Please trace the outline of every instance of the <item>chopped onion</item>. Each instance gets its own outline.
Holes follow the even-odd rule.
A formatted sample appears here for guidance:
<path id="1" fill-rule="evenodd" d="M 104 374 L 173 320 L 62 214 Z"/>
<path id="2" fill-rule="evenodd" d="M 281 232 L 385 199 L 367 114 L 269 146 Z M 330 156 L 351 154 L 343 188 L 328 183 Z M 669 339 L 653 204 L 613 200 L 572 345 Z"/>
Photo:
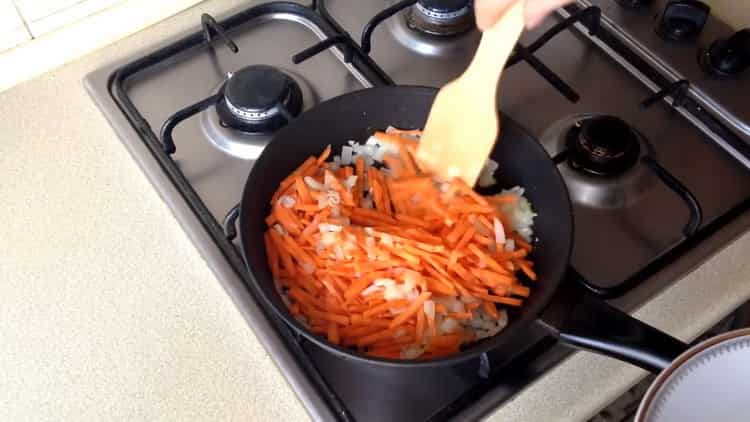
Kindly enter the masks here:
<path id="1" fill-rule="evenodd" d="M 273 228 L 280 234 L 282 235 L 286 235 L 287 233 L 285 229 L 281 225 L 277 223 L 278 224 L 274 224 Z"/>
<path id="2" fill-rule="evenodd" d="M 407 332 L 408 331 L 404 328 L 400 328 L 393 334 L 393 338 L 398 338 L 404 336 Z"/>
<path id="3" fill-rule="evenodd" d="M 494 176 L 495 171 L 499 168 L 499 164 L 492 159 L 488 159 L 485 163 L 482 169 L 477 182 L 480 187 L 489 187 L 495 185 L 497 182 Z"/>
<path id="4" fill-rule="evenodd" d="M 346 188 L 351 189 L 355 186 L 357 178 L 356 174 L 351 176 L 349 176 L 343 183 Z"/>
<path id="5" fill-rule="evenodd" d="M 379 286 L 371 285 L 370 286 L 366 288 L 361 292 L 361 296 L 366 296 L 379 291 L 383 290 L 383 288 Z"/>
<path id="6" fill-rule="evenodd" d="M 324 246 L 330 246 L 334 244 L 338 241 L 338 236 L 336 232 L 323 232 L 321 236 L 321 242 L 322 242 Z"/>
<path id="7" fill-rule="evenodd" d="M 500 245 L 505 243 L 506 239 L 504 228 L 502 224 L 499 219 L 495 217 L 494 220 L 494 224 L 493 224 L 495 240 L 496 244 Z"/>
<path id="8" fill-rule="evenodd" d="M 343 252 L 342 246 L 337 244 L 336 246 L 335 244 L 334 250 L 335 256 L 337 260 L 345 260 L 345 256 Z"/>
<path id="9" fill-rule="evenodd" d="M 390 235 L 386 234 L 382 234 L 380 239 L 381 243 L 382 243 L 387 246 L 393 246 L 393 239 Z"/>
<path id="10" fill-rule="evenodd" d="M 490 236 L 490 232 L 473 214 L 468 216 L 469 221 L 471 222 L 476 232 L 484 236 Z"/>
<path id="11" fill-rule="evenodd" d="M 435 305 L 434 301 L 430 300 L 426 300 L 423 304 L 423 308 L 425 315 L 429 318 L 434 318 L 435 316 Z"/>
<path id="12" fill-rule="evenodd" d="M 334 176 L 333 173 L 329 172 L 326 172 L 324 175 L 324 184 L 326 187 L 326 189 L 330 189 L 330 188 L 332 185 Z"/>
<path id="13" fill-rule="evenodd" d="M 460 300 L 464 303 L 475 303 L 479 302 L 479 300 L 473 296 L 467 295 L 462 295 L 460 298 Z"/>
<path id="14" fill-rule="evenodd" d="M 439 327 L 439 331 L 442 333 L 446 334 L 447 333 L 451 333 L 455 331 L 459 328 L 459 325 L 458 321 L 453 318 L 448 317 L 443 320 Z"/>
<path id="15" fill-rule="evenodd" d="M 322 232 L 341 232 L 343 229 L 343 227 L 339 225 L 326 223 L 322 223 L 320 224 L 319 225 L 319 231 Z"/>
<path id="16" fill-rule="evenodd" d="M 515 243 L 514 239 L 507 239 L 505 243 L 505 244 L 504 248 L 506 252 L 513 252 L 515 249 Z"/>
<path id="17" fill-rule="evenodd" d="M 286 208 L 292 208 L 296 203 L 295 199 L 291 197 L 286 195 L 282 195 L 279 199 L 278 201 L 280 205 Z"/>
<path id="18" fill-rule="evenodd" d="M 353 150 L 354 149 L 350 146 L 342 146 L 341 153 L 341 164 L 347 166 L 352 164 Z"/>
<path id="19" fill-rule="evenodd" d="M 326 192 L 326 197 L 330 206 L 334 206 L 339 205 L 341 201 L 339 193 L 333 190 L 330 190 Z"/>
<path id="20" fill-rule="evenodd" d="M 403 359 L 415 359 L 422 355 L 425 352 L 422 348 L 412 344 L 407 346 L 402 349 L 400 356 Z"/>
<path id="21" fill-rule="evenodd" d="M 309 274 L 313 274 L 315 270 L 315 266 L 312 264 L 308 262 L 302 262 L 301 265 L 302 268 L 304 273 Z"/>
<path id="22" fill-rule="evenodd" d="M 309 176 L 305 176 L 304 179 L 305 183 L 312 189 L 319 191 L 324 191 L 327 189 L 324 184 L 321 183 L 314 179 L 313 177 Z"/>
<path id="23" fill-rule="evenodd" d="M 396 281 L 392 279 L 386 278 L 378 278 L 380 279 L 375 279 L 372 284 L 374 285 L 383 287 L 395 285 Z"/>

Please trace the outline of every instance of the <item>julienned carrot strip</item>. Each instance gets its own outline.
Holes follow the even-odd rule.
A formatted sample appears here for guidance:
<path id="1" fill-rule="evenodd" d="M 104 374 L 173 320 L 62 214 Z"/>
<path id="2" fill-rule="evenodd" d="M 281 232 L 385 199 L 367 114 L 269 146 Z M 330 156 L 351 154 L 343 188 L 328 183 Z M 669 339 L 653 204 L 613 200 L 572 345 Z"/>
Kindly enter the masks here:
<path id="1" fill-rule="evenodd" d="M 530 288 L 527 287 L 519 284 L 516 284 L 510 287 L 510 289 L 511 293 L 518 296 L 527 297 L 530 295 Z"/>
<path id="2" fill-rule="evenodd" d="M 475 201 L 480 205 L 489 206 L 489 202 L 484 197 L 480 195 L 476 192 L 462 180 L 464 179 L 456 178 L 453 182 L 459 189 L 462 193 L 466 195 Z"/>
<path id="3" fill-rule="evenodd" d="M 461 338 L 459 334 L 446 334 L 444 335 L 435 336 L 430 339 L 430 347 L 433 348 L 443 349 L 444 348 L 458 348 L 460 345 Z"/>
<path id="4" fill-rule="evenodd" d="M 325 162 L 330 155 L 332 150 L 331 146 L 329 143 L 319 157 L 317 159 L 317 165 L 320 166 Z"/>
<path id="5" fill-rule="evenodd" d="M 344 205 L 351 206 L 355 206 L 353 198 L 351 192 L 348 191 L 339 180 L 333 173 L 326 169 L 325 172 L 325 176 L 324 180 L 330 180 L 332 187 L 340 194 L 341 201 Z"/>
<path id="6" fill-rule="evenodd" d="M 512 306 L 521 306 L 522 300 L 514 298 L 504 297 L 486 294 L 477 293 L 477 294 L 473 295 L 481 299 L 496 303 L 504 304 Z"/>
<path id="7" fill-rule="evenodd" d="M 294 180 L 297 175 L 303 175 L 306 169 L 310 168 L 316 164 L 316 157 L 309 157 L 296 169 L 286 178 L 281 182 L 279 188 L 272 198 L 272 203 L 275 203 L 278 199 L 288 188 L 294 184 Z"/>
<path id="8" fill-rule="evenodd" d="M 460 223 L 456 224 L 450 232 L 445 237 L 448 243 L 455 244 L 463 236 L 465 232 L 471 228 L 470 224 L 467 221 L 463 220 Z"/>
<path id="9" fill-rule="evenodd" d="M 382 190 L 382 199 L 384 206 L 384 211 L 387 216 L 392 217 L 392 203 L 389 191 L 382 172 L 377 171 L 379 185 Z"/>
<path id="10" fill-rule="evenodd" d="M 388 132 L 386 133 L 391 133 L 402 136 L 418 136 L 418 137 L 422 135 L 422 130 L 416 129 L 409 130 L 393 128 L 390 128 Z"/>
<path id="11" fill-rule="evenodd" d="M 529 263 L 525 260 L 520 259 L 518 260 L 514 260 L 514 263 L 518 265 L 526 276 L 533 281 L 537 281 L 537 276 L 536 274 L 532 269 Z"/>
<path id="12" fill-rule="evenodd" d="M 448 317 L 460 320 L 465 320 L 474 318 L 471 312 L 454 312 L 452 313 L 448 313 L 447 316 Z"/>
<path id="13" fill-rule="evenodd" d="M 309 305 L 305 311 L 305 312 L 315 318 L 317 318 L 325 321 L 332 322 L 342 325 L 349 325 L 349 317 L 342 315 L 337 315 L 330 312 L 320 311 L 315 308 Z"/>
<path id="14" fill-rule="evenodd" d="M 421 219 L 404 214 L 396 214 L 395 217 L 398 222 L 404 223 L 409 225 L 413 225 L 421 228 L 426 229 L 429 227 L 427 223 Z"/>
<path id="15" fill-rule="evenodd" d="M 466 247 L 471 239 L 474 238 L 474 237 L 476 233 L 474 228 L 473 227 L 469 227 L 467 231 L 463 234 L 456 244 L 455 248 L 460 251 Z"/>
<path id="16" fill-rule="evenodd" d="M 378 315 L 383 312 L 393 309 L 402 308 L 400 307 L 405 307 L 410 304 L 407 300 L 403 299 L 388 301 L 377 306 L 375 306 L 363 312 L 362 316 L 366 319 L 368 319 Z"/>
<path id="17" fill-rule="evenodd" d="M 338 325 L 335 323 L 329 323 L 327 333 L 329 343 L 330 342 L 334 344 L 340 344 L 340 338 L 339 334 Z"/>
<path id="18" fill-rule="evenodd" d="M 295 187 L 298 195 L 302 204 L 312 204 L 313 201 L 310 195 L 309 189 L 306 184 L 302 178 L 299 174 L 295 176 Z"/>
<path id="19" fill-rule="evenodd" d="M 455 288 L 452 284 L 444 282 L 437 278 L 425 277 L 429 290 L 441 295 L 450 296 L 456 296 L 457 292 Z"/>
<path id="20" fill-rule="evenodd" d="M 295 236 L 299 235 L 301 230 L 299 219 L 295 215 L 291 210 L 283 206 L 277 201 L 273 207 L 273 211 L 272 211 L 283 228 L 288 232 Z"/>
<path id="21" fill-rule="evenodd" d="M 356 178 L 355 185 L 353 191 L 353 196 L 355 204 L 357 207 L 361 206 L 361 201 L 363 197 L 364 181 L 364 173 L 365 165 L 364 158 L 360 156 L 355 159 L 355 174 Z"/>
<path id="22" fill-rule="evenodd" d="M 425 326 L 426 322 L 423 307 L 417 311 L 416 319 L 415 332 L 415 341 L 420 345 L 424 338 Z"/>
<path id="23" fill-rule="evenodd" d="M 515 244 L 519 247 L 528 251 L 532 251 L 532 245 L 527 242 L 519 236 L 515 235 L 511 235 L 511 238 L 514 239 Z"/>
<path id="24" fill-rule="evenodd" d="M 288 273 L 290 277 L 294 277 L 296 273 L 296 269 L 292 259 L 291 255 L 288 253 L 280 234 L 274 229 L 270 229 L 266 232 L 269 233 L 272 241 L 273 241 L 277 251 L 278 251 L 283 267 Z"/>
<path id="25" fill-rule="evenodd" d="M 357 339 L 357 345 L 361 347 L 370 345 L 380 340 L 394 337 L 400 333 L 402 336 L 406 332 L 404 327 L 395 326 L 397 327 L 392 327 L 381 330 L 375 333 L 364 336 Z"/>
<path id="26" fill-rule="evenodd" d="M 403 147 L 409 144 L 415 144 L 415 140 L 392 134 L 378 131 L 374 133 L 374 137 L 380 141 L 386 143 L 399 147 Z"/>
<path id="27" fill-rule="evenodd" d="M 394 219 L 388 215 L 376 210 L 364 208 L 353 208 L 352 211 L 352 215 L 359 215 L 371 218 L 380 221 L 380 224 L 391 224 L 395 225 L 399 223 Z"/>
<path id="28" fill-rule="evenodd" d="M 416 314 L 417 311 L 422 310 L 424 301 L 431 297 L 431 292 L 423 292 L 412 302 L 406 310 L 394 318 L 388 328 L 393 328 L 403 324 L 403 323 Z"/>
<path id="29" fill-rule="evenodd" d="M 485 313 L 491 317 L 491 318 L 496 320 L 499 318 L 499 314 L 497 311 L 496 305 L 493 303 L 489 301 L 483 301 L 482 303 L 482 307 Z"/>
<path id="30" fill-rule="evenodd" d="M 503 268 L 491 257 L 486 253 L 480 250 L 479 247 L 474 244 L 469 244 L 468 249 L 472 252 L 483 262 L 489 267 L 494 270 L 498 272 L 503 272 Z"/>

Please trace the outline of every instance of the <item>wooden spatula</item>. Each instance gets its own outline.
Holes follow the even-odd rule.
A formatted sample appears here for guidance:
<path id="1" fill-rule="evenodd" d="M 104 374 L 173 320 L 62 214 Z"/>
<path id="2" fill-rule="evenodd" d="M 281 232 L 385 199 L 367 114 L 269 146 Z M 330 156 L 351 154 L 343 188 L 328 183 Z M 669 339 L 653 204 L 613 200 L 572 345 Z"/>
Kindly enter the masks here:
<path id="1" fill-rule="evenodd" d="M 498 121 L 496 95 L 502 71 L 524 27 L 524 0 L 519 0 L 512 4 L 492 28 L 484 31 L 479 45 L 474 57 L 469 66 L 461 76 L 445 85 L 438 93 L 432 107 L 417 150 L 417 158 L 422 166 L 429 169 L 440 179 L 447 180 L 460 177 L 470 186 L 474 186 L 498 136 Z"/>

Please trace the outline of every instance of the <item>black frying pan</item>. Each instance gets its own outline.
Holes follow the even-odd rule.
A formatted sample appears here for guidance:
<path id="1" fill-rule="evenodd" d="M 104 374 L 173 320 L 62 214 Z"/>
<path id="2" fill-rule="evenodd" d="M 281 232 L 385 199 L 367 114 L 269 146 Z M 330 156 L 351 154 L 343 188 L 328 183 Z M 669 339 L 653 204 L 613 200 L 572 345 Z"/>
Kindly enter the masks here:
<path id="1" fill-rule="evenodd" d="M 255 163 L 247 179 L 239 212 L 239 225 L 243 255 L 250 274 L 265 300 L 285 322 L 312 341 L 343 358 L 383 365 L 408 367 L 453 364 L 476 356 L 491 349 L 496 353 L 513 353 L 511 342 L 517 336 L 523 336 L 528 324 L 538 320 L 545 310 L 545 324 L 565 343 L 616 357 L 650 370 L 660 370 L 687 347 L 683 343 L 593 298 L 585 297 L 563 310 L 546 309 L 567 274 L 573 242 L 573 222 L 571 206 L 566 187 L 554 164 L 540 144 L 508 117 L 502 116 L 500 136 L 491 158 L 499 163 L 498 187 L 523 186 L 537 214 L 534 230 L 539 239 L 532 256 L 539 279 L 532 286 L 532 294 L 522 308 L 511 310 L 509 326 L 497 335 L 467 348 L 454 356 L 422 361 L 392 360 L 366 356 L 356 351 L 328 343 L 325 338 L 312 334 L 291 316 L 275 289 L 265 255 L 263 237 L 270 199 L 281 181 L 311 155 L 317 155 L 330 143 L 335 152 L 349 140 L 364 141 L 373 133 L 390 125 L 402 128 L 421 128 L 424 124 L 437 91 L 432 88 L 399 86 L 374 88 L 350 93 L 327 101 L 306 112 L 277 133 Z"/>

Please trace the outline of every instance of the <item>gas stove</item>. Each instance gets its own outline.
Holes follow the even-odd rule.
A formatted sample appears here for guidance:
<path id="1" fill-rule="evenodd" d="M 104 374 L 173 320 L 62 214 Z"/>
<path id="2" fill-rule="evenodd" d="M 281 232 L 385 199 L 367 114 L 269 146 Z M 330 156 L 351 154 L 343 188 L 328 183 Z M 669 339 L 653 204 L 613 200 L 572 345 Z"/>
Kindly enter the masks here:
<path id="1" fill-rule="evenodd" d="M 86 87 L 210 265 L 312 416 L 318 419 L 415 421 L 478 417 L 490 412 L 570 353 L 554 343 L 543 326 L 532 325 L 513 359 L 502 360 L 490 353 L 455 367 L 403 370 L 369 366 L 339 359 L 293 333 L 262 304 L 230 235 L 234 228 L 223 222 L 239 202 L 247 173 L 276 130 L 322 101 L 355 90 L 393 84 L 440 86 L 454 78 L 467 66 L 479 41 L 470 0 L 320 0 L 310 3 L 252 1 L 218 20 L 205 13 L 195 29 L 120 63 L 114 63 L 87 76 Z M 572 265 L 578 275 L 565 282 L 562 297 L 584 291 L 610 299 L 623 309 L 631 309 L 676 279 L 663 270 L 698 265 L 697 257 L 684 258 L 750 208 L 750 111 L 741 93 L 750 91 L 750 76 L 743 32 L 733 33 L 695 1 L 577 1 L 522 36 L 504 76 L 499 108 L 534 134 L 557 163 L 568 187 L 574 207 L 576 238 Z M 721 247 L 713 241 L 706 255 Z"/>

